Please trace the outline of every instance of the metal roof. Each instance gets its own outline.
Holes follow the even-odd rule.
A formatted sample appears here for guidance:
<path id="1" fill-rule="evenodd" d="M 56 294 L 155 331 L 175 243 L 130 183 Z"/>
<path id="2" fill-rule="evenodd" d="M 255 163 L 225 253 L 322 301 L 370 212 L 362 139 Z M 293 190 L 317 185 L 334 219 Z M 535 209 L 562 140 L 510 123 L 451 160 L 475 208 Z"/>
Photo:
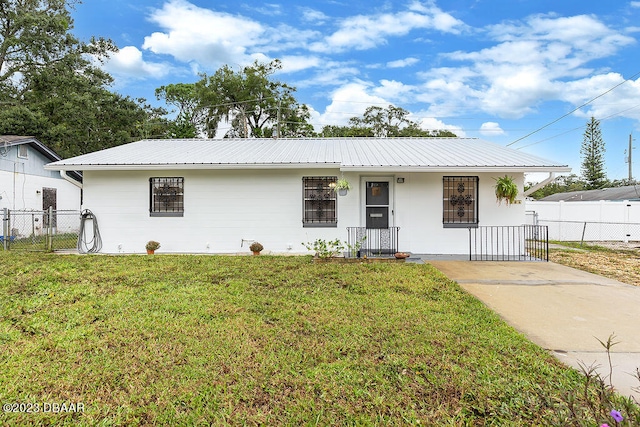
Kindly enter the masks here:
<path id="1" fill-rule="evenodd" d="M 630 186 L 607 188 L 591 190 L 576 191 L 552 194 L 541 199 L 538 201 L 564 201 L 568 202 L 591 201 L 622 201 L 627 200 L 632 201 L 636 201 L 640 200 L 640 186 L 635 186 Z"/>
<path id="2" fill-rule="evenodd" d="M 56 170 L 186 169 L 308 167 L 323 167 L 356 170 L 448 171 L 453 169 L 476 170 L 547 171 L 566 172 L 570 170 L 568 166 L 479 139 L 462 138 L 309 138 L 305 139 L 180 139 L 144 140 L 52 163 L 46 168 Z"/>
<path id="3" fill-rule="evenodd" d="M 29 145 L 45 156 L 48 161 L 55 162 L 61 160 L 60 156 L 33 136 L 5 135 L 0 135 L 0 151 L 5 148 L 15 146 L 27 144 Z M 81 183 L 82 181 L 82 173 L 70 169 L 69 174 L 72 178 Z"/>

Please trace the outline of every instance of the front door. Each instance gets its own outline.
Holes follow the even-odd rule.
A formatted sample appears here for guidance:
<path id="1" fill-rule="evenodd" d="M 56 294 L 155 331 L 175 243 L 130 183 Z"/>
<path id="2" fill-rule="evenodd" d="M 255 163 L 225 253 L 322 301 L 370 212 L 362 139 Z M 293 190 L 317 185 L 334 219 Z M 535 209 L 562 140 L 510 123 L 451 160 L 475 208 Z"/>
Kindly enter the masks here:
<path id="1" fill-rule="evenodd" d="M 390 222 L 390 182 L 381 180 L 379 181 L 371 181 L 367 180 L 365 183 L 365 224 L 367 229 L 384 229 L 389 228 Z"/>

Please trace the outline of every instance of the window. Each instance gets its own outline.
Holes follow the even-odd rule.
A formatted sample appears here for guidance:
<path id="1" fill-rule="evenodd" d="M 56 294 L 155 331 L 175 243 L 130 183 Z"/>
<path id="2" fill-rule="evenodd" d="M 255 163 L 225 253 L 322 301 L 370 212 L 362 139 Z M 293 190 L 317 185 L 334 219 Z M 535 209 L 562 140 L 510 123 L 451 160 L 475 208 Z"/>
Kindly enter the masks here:
<path id="1" fill-rule="evenodd" d="M 463 177 L 445 176 L 443 179 L 443 223 L 444 227 L 477 227 L 478 223 L 477 201 L 478 195 L 478 177 Z"/>
<path id="2" fill-rule="evenodd" d="M 333 189 L 338 178 L 334 176 L 332 177 L 303 177 L 303 227 L 337 227 L 337 199 L 335 191 Z"/>
<path id="3" fill-rule="evenodd" d="M 184 210 L 184 178 L 180 177 L 156 177 L 150 179 L 150 216 L 183 216 Z"/>
<path id="4" fill-rule="evenodd" d="M 28 146 L 25 144 L 20 144 L 22 145 L 18 145 L 18 158 L 28 159 Z"/>

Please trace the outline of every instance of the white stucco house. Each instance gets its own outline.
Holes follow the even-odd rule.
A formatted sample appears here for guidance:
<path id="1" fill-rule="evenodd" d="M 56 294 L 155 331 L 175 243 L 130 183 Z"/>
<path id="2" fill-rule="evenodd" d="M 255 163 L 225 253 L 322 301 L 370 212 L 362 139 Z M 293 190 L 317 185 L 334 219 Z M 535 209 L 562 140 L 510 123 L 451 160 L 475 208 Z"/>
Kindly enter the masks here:
<path id="1" fill-rule="evenodd" d="M 4 208 L 14 210 L 33 210 L 38 211 L 45 210 L 52 206 L 56 210 L 79 210 L 81 205 L 81 187 L 82 177 L 77 173 L 71 170 L 68 174 L 50 170 L 45 170 L 44 166 L 49 163 L 61 160 L 60 156 L 35 138 L 28 136 L 0 135 L 0 211 Z"/>
<path id="2" fill-rule="evenodd" d="M 418 253 L 466 253 L 469 249 L 468 228 L 486 225 L 519 225 L 525 223 L 525 204 L 501 205 L 497 203 L 494 189 L 495 179 L 506 174 L 513 177 L 522 191 L 525 172 L 567 173 L 570 169 L 565 165 L 478 139 L 460 138 L 352 138 L 348 139 L 226 139 L 144 140 L 48 164 L 46 168 L 52 171 L 83 171 L 84 209 L 91 209 L 97 220 L 105 253 L 144 253 L 146 241 L 155 240 L 161 243 L 161 252 L 218 253 L 247 252 L 251 241 L 259 241 L 270 253 L 306 253 L 303 243 L 319 239 L 346 239 L 368 235 L 371 249 L 380 244 L 388 249 Z M 336 181 L 342 177 L 350 182 L 351 190 L 342 197 L 333 191 Z"/>

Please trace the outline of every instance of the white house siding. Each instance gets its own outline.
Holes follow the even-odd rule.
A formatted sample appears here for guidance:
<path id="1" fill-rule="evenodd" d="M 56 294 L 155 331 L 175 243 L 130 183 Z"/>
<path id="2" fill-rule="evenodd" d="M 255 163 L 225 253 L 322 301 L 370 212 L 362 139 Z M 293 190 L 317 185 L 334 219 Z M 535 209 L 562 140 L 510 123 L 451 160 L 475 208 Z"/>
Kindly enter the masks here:
<path id="1" fill-rule="evenodd" d="M 524 205 L 498 206 L 493 187 L 498 174 L 482 173 L 342 173 L 337 169 L 315 169 L 178 170 L 158 171 L 84 171 L 85 198 L 83 207 L 96 214 L 103 241 L 103 253 L 142 253 L 147 240 L 157 240 L 162 244 L 160 252 L 219 253 L 248 253 L 249 240 L 256 240 L 263 244 L 267 253 L 306 253 L 302 243 L 318 239 L 347 239 L 346 227 L 363 226 L 363 205 L 360 177 L 391 180 L 395 216 L 390 217 L 390 225 L 400 226 L 399 250 L 417 253 L 468 253 L 468 233 L 466 229 L 445 229 L 442 225 L 442 179 L 444 175 L 479 176 L 479 225 L 519 225 L 524 223 Z M 302 176 L 342 176 L 351 182 L 353 188 L 347 196 L 338 197 L 338 227 L 302 227 Z M 149 217 L 149 177 L 184 177 L 184 217 Z M 523 174 L 512 174 L 522 190 Z M 398 177 L 404 178 L 404 183 L 395 183 Z"/>
<path id="2" fill-rule="evenodd" d="M 467 228 L 444 228 L 442 223 L 443 213 L 443 176 L 479 176 L 479 193 L 478 198 L 479 226 L 496 225 L 520 225 L 524 223 L 524 204 L 507 205 L 497 205 L 494 186 L 499 174 L 485 173 L 451 172 L 453 173 L 421 173 L 400 174 L 396 176 L 406 178 L 404 183 L 395 185 L 397 206 L 396 225 L 400 226 L 400 241 L 401 249 L 416 253 L 437 254 L 466 254 L 469 249 L 469 234 Z M 517 182 L 521 193 L 524 179 L 523 174 L 510 174 Z"/>
<path id="3" fill-rule="evenodd" d="M 81 192 L 78 187 L 61 178 L 55 178 L 24 173 L 20 164 L 18 164 L 15 172 L 0 171 L 0 210 L 4 208 L 19 210 L 42 210 L 43 206 L 42 195 L 43 188 L 56 188 L 57 206 L 57 210 L 76 210 L 80 209 Z M 60 172 L 55 172 L 58 176 Z"/>

